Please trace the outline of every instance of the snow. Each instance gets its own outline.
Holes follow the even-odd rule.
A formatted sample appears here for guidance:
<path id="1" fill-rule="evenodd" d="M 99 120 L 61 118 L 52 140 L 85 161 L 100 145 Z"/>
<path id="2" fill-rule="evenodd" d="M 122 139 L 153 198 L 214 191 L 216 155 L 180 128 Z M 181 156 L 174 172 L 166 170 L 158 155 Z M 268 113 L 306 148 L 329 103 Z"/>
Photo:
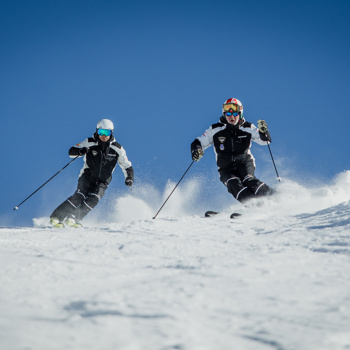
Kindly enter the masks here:
<path id="1" fill-rule="evenodd" d="M 169 182 L 162 195 L 150 185 L 116 199 L 108 222 L 96 219 L 93 214 L 82 229 L 54 229 L 46 227 L 48 218 L 35 218 L 33 227 L 0 227 L 0 349 L 13 350 L 93 349 L 144 350 L 183 350 L 240 349 L 257 350 L 350 349 L 350 171 L 345 171 L 337 176 L 331 184 L 304 187 L 290 180 L 285 180 L 278 184 L 278 194 L 268 199 L 254 201 L 246 207 L 232 203 L 215 218 L 203 218 L 204 208 L 218 210 L 207 203 L 197 202 L 201 192 L 201 183 L 191 180 L 180 185 L 156 219 L 152 218 L 175 185 Z M 243 212 L 242 216 L 232 221 L 228 215 L 234 211 Z"/>

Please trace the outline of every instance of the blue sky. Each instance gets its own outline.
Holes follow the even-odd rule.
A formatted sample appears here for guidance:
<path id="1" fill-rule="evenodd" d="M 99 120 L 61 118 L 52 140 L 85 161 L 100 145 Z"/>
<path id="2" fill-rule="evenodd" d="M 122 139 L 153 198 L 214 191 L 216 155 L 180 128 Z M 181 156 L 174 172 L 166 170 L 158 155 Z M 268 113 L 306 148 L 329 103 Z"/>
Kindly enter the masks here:
<path id="1" fill-rule="evenodd" d="M 3 152 L 0 176 L 3 190 L 0 211 L 0 225 L 29 225 L 32 217 L 49 215 L 56 206 L 74 191 L 82 161 L 78 159 L 16 211 L 12 209 L 68 162 L 68 148 L 94 133 L 98 119 L 108 118 L 114 121 L 116 139 L 124 146 L 135 170 L 135 186 L 152 182 L 161 189 L 169 179 L 177 181 L 190 164 L 190 143 L 220 117 L 222 101 L 233 96 L 243 101 L 245 119 L 254 123 L 261 118 L 267 121 L 273 140 L 271 147 L 280 175 L 306 183 L 314 181 L 330 181 L 336 174 L 349 169 L 347 106 L 350 89 L 350 1 L 223 1 L 217 0 L 189 1 L 6 1 L 0 0 L 1 77 L 0 81 Z M 253 146 L 253 153 L 257 160 L 257 176 L 273 185 L 276 178 L 267 147 Z M 189 176 L 204 174 L 218 182 L 212 150 L 207 150 L 204 159 L 192 167 Z M 109 193 L 125 192 L 122 172 L 117 168 Z"/>

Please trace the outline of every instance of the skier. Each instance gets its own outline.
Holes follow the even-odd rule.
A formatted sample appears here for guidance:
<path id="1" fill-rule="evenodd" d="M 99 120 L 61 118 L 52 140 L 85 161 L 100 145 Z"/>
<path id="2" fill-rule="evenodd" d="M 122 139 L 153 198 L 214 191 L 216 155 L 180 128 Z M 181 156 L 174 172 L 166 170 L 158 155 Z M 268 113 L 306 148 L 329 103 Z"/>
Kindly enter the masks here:
<path id="1" fill-rule="evenodd" d="M 250 150 L 251 144 L 251 140 L 261 145 L 266 145 L 272 141 L 265 120 L 258 120 L 258 128 L 251 123 L 245 121 L 243 114 L 243 105 L 237 98 L 230 98 L 223 103 L 222 110 L 222 115 L 218 123 L 212 125 L 207 129 L 203 135 L 195 139 L 191 145 L 191 152 L 193 161 L 198 161 L 203 157 L 205 149 L 213 145 L 221 181 L 227 186 L 228 192 L 232 194 L 237 200 L 243 203 L 252 198 L 271 194 L 275 191 L 254 176 L 255 172 L 255 160 Z"/>
<path id="2" fill-rule="evenodd" d="M 51 224 L 55 227 L 61 228 L 67 225 L 73 227 L 81 227 L 80 221 L 95 207 L 103 196 L 108 186 L 112 179 L 112 174 L 118 162 L 125 176 L 125 184 L 130 187 L 133 185 L 134 177 L 134 173 L 131 162 L 128 159 L 124 149 L 115 139 L 113 134 L 114 126 L 112 121 L 108 119 L 102 119 L 97 124 L 97 129 L 93 136 L 88 138 L 69 149 L 69 156 L 72 158 L 79 156 L 84 156 L 84 165 L 81 170 L 78 182 L 77 189 L 74 194 L 65 201 L 54 210 L 50 217 Z"/>

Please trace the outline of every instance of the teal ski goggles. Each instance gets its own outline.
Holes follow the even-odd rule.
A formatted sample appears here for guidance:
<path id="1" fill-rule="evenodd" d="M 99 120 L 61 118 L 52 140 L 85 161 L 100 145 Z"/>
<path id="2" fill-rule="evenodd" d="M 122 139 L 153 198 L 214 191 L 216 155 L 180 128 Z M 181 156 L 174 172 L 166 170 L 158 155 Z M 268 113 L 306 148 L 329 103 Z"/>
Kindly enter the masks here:
<path id="1" fill-rule="evenodd" d="M 111 136 L 112 131 L 108 129 L 98 129 L 98 135 L 101 136 Z"/>

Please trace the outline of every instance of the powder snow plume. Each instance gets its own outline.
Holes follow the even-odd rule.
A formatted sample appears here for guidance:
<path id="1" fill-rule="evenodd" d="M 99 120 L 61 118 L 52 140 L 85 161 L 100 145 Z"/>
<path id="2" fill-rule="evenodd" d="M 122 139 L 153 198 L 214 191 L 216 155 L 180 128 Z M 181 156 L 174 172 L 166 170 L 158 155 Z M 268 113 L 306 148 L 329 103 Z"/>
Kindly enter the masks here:
<path id="1" fill-rule="evenodd" d="M 307 213 L 327 208 L 342 202 L 348 201 L 350 197 L 350 171 L 344 171 L 336 176 L 329 184 L 318 183 L 313 185 L 302 185 L 295 181 L 288 179 L 283 179 L 273 187 L 278 191 L 274 196 L 254 199 L 245 205 L 240 204 L 227 192 L 225 187 L 218 181 L 215 185 L 207 179 L 200 177 L 193 177 L 184 181 L 174 190 L 176 183 L 169 180 L 163 190 L 158 189 L 154 186 L 149 184 L 139 184 L 132 193 L 126 194 L 117 198 L 111 203 L 112 209 L 110 215 L 110 222 L 126 222 L 153 218 L 173 190 L 172 194 L 163 207 L 157 217 L 203 216 L 206 210 L 221 211 L 228 214 L 234 212 L 242 212 L 265 217 L 275 216 L 294 215 L 301 213 Z"/>

